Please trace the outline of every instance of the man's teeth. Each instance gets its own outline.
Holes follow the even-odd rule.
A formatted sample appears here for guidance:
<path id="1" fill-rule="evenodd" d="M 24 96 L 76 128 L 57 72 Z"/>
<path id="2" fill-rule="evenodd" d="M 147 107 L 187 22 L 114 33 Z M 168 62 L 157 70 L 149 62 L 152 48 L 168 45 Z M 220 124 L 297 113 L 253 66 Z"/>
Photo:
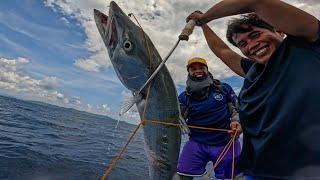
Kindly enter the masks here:
<path id="1" fill-rule="evenodd" d="M 255 54 L 259 56 L 260 55 L 266 51 L 268 49 L 266 48 L 262 48 L 262 49 L 256 52 Z"/>

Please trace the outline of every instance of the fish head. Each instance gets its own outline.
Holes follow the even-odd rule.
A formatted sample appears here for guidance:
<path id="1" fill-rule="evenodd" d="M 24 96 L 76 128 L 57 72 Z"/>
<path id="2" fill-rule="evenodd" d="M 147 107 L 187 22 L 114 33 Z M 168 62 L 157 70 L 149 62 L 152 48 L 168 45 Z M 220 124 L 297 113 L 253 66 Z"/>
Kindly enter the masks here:
<path id="1" fill-rule="evenodd" d="M 149 38 L 144 35 L 144 32 L 134 23 L 131 20 L 121 9 L 113 0 L 110 4 L 109 16 L 106 15 L 97 10 L 94 10 L 94 15 L 96 24 L 100 34 L 108 51 L 109 56 L 118 77 L 124 86 L 125 86 L 130 90 L 134 92 L 138 90 L 145 82 L 148 78 L 149 74 L 148 66 L 149 68 L 149 57 L 147 48 L 146 44 L 146 40 L 151 42 Z"/>

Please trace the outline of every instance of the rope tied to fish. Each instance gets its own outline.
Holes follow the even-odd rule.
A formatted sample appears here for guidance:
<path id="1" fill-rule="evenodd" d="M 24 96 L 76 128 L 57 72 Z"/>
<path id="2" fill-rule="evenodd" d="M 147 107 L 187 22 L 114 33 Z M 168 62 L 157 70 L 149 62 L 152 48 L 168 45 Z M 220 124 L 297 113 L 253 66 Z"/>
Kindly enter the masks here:
<path id="1" fill-rule="evenodd" d="M 145 114 L 148 103 L 150 89 L 150 85 L 149 83 L 155 76 L 159 71 L 169 57 L 175 49 L 181 40 L 188 40 L 189 36 L 192 32 L 195 25 L 195 21 L 190 20 L 185 27 L 180 35 L 178 40 L 173 48 L 157 68 L 150 76 L 144 85 L 136 92 L 134 94 L 135 97 L 133 99 L 125 109 L 122 114 L 128 111 L 136 102 L 137 96 L 140 96 L 140 92 L 145 88 L 147 88 L 147 92 L 146 97 L 143 114 L 142 113 L 142 118 L 132 133 L 129 137 L 125 145 L 121 149 L 118 154 L 113 160 L 106 170 L 100 180 L 105 180 L 111 174 L 112 170 L 120 159 L 129 145 L 132 141 L 134 137 L 137 133 L 141 126 L 151 124 L 156 124 L 165 126 L 169 126 L 179 128 L 183 131 L 188 131 L 190 127 L 191 129 L 198 129 L 212 131 L 217 131 L 230 133 L 233 130 L 226 129 L 212 128 L 197 126 L 188 125 L 184 122 L 176 123 L 165 122 L 158 120 L 149 120 L 145 119 Z M 231 138 L 220 154 L 208 173 L 204 178 L 206 180 L 210 177 L 214 170 L 222 160 L 227 154 L 232 145 L 232 179 L 234 179 L 235 150 L 235 140 L 237 136 L 237 131 Z M 129 17 L 133 16 L 133 17 L 137 22 L 140 27 L 143 34 L 144 39 L 148 53 L 149 65 L 151 64 L 151 57 L 150 48 L 144 31 L 140 24 L 134 15 L 130 12 Z M 151 70 L 151 66 L 149 66 L 149 73 Z"/>

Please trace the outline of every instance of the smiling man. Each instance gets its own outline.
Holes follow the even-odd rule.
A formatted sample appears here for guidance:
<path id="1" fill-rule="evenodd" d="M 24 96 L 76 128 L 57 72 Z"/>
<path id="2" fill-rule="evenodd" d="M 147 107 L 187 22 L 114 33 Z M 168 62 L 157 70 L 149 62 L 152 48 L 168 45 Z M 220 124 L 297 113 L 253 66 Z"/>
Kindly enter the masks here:
<path id="1" fill-rule="evenodd" d="M 208 67 L 205 59 L 197 57 L 194 57 L 188 61 L 187 66 L 188 75 L 186 83 L 186 90 L 179 95 L 180 108 L 182 116 L 186 119 L 188 125 L 210 128 L 228 129 L 232 129 L 231 135 L 238 132 L 237 137 L 241 132 L 241 128 L 235 106 L 237 97 L 232 88 L 227 84 L 213 78 L 212 74 L 208 71 Z M 203 176 L 206 172 L 205 168 L 208 162 L 211 161 L 215 163 L 227 144 L 231 140 L 231 136 L 228 133 L 219 131 L 212 131 L 190 128 L 189 139 L 184 146 L 179 158 L 177 168 L 177 172 L 181 180 L 190 180 L 196 177 Z M 233 152 L 231 148 L 226 154 L 215 170 L 215 177 L 219 179 L 230 179 L 232 176 L 232 170 Z M 239 140 L 235 140 L 235 159 L 237 162 L 241 149 Z M 233 175 L 238 175 L 238 170 L 236 169 Z"/>
<path id="2" fill-rule="evenodd" d="M 283 40 L 283 33 L 277 32 L 274 27 L 273 27 L 262 20 L 255 14 L 249 14 L 240 19 L 236 19 L 230 22 L 227 33 L 227 37 L 228 41 L 240 49 L 242 53 L 250 59 L 260 64 L 264 64 L 267 63 L 273 53 L 278 47 Z"/>
<path id="3" fill-rule="evenodd" d="M 209 46 L 214 53 L 228 66 L 236 73 L 245 78 L 243 86 L 239 96 L 239 115 L 244 134 L 243 147 L 238 166 L 242 170 L 248 179 L 320 179 L 320 118 L 320 38 L 319 21 L 311 15 L 280 0 L 224 0 L 210 8 L 205 14 L 195 10 L 186 20 L 193 19 L 201 26 Z M 228 41 L 240 49 L 246 57 L 243 57 L 232 50 L 214 33 L 206 23 L 219 18 L 244 13 L 252 13 L 233 20 L 228 24 L 227 37 Z"/>

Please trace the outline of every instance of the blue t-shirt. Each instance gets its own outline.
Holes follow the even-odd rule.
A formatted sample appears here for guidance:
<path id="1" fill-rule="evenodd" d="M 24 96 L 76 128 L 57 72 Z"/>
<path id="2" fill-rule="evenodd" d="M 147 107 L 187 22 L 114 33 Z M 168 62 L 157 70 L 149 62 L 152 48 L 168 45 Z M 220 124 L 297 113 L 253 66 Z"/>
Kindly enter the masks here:
<path id="1" fill-rule="evenodd" d="M 239 114 L 244 134 L 242 155 L 240 159 L 239 166 L 247 174 L 257 177 L 270 179 L 283 178 L 310 178 L 320 179 L 320 68 L 320 38 L 315 42 L 311 43 L 299 38 L 288 35 L 271 57 L 269 61 L 266 65 L 257 64 L 247 59 L 242 59 L 241 65 L 246 74 L 243 87 L 239 95 Z"/>
<path id="2" fill-rule="evenodd" d="M 190 97 L 186 95 L 186 92 L 182 92 L 179 96 L 180 108 L 184 111 L 188 108 L 187 123 L 189 125 L 214 128 L 226 129 L 230 129 L 230 113 L 228 103 L 229 102 L 235 103 L 237 99 L 237 96 L 229 85 L 225 83 L 222 83 L 224 93 L 216 90 L 210 90 L 209 94 L 207 99 L 201 101 L 195 100 Z M 209 145 L 215 145 L 219 146 L 222 145 L 226 145 L 230 139 L 230 135 L 226 132 L 203 130 L 190 128 L 190 133 L 189 135 L 191 139 L 197 142 Z"/>

